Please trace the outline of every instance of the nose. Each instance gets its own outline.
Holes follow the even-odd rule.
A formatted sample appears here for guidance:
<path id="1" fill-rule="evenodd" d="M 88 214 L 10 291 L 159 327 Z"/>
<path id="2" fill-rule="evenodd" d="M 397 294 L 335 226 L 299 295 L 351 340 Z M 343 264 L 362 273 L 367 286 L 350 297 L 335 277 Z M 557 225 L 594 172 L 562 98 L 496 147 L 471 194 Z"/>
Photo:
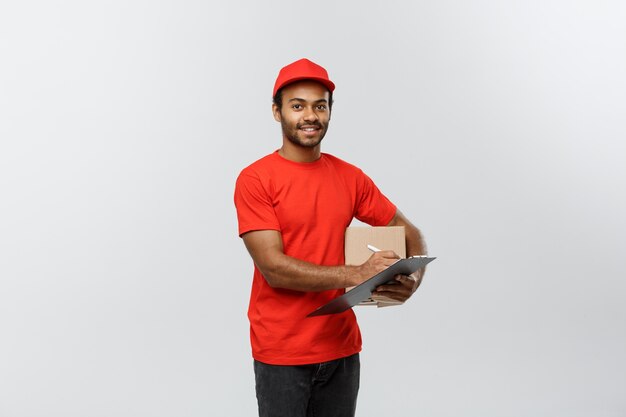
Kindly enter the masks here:
<path id="1" fill-rule="evenodd" d="M 317 114 L 312 107 L 305 107 L 303 114 L 303 120 L 307 122 L 311 122 L 316 121 L 318 120 L 318 116 Z"/>

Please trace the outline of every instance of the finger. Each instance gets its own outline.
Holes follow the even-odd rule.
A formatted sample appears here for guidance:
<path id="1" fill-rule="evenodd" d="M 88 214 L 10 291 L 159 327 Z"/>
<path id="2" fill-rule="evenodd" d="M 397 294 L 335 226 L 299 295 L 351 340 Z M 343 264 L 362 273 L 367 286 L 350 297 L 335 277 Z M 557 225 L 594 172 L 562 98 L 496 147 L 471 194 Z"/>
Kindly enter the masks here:
<path id="1" fill-rule="evenodd" d="M 383 250 L 385 251 L 376 252 L 385 258 L 398 259 L 399 259 L 399 257 L 394 251 L 390 250 Z"/>
<path id="2" fill-rule="evenodd" d="M 380 272 L 386 269 L 392 265 L 396 262 L 396 260 L 385 258 L 381 258 L 375 265 L 376 269 L 377 267 L 378 272 Z"/>
<path id="3" fill-rule="evenodd" d="M 405 285 L 390 284 L 392 285 L 387 284 L 379 286 L 375 289 L 375 293 L 386 293 L 407 294 L 411 294 L 411 289 L 413 288 Z"/>
<path id="4" fill-rule="evenodd" d="M 409 298 L 410 294 L 386 291 L 377 291 L 372 294 L 378 296 L 383 296 L 391 299 L 399 301 L 404 302 Z"/>
<path id="5" fill-rule="evenodd" d="M 406 275 L 404 276 L 402 277 L 407 279 L 413 282 L 417 282 L 417 278 L 415 276 L 411 275 Z"/>
<path id="6" fill-rule="evenodd" d="M 399 280 L 397 277 L 396 279 L 402 283 L 404 283 L 411 287 L 412 287 L 412 291 L 414 291 L 418 288 L 421 283 L 422 279 L 421 278 L 411 274 L 412 275 L 401 275 Z"/>
<path id="7" fill-rule="evenodd" d="M 408 287 L 412 287 L 416 281 L 411 278 L 411 277 L 404 275 L 396 275 L 394 280 L 401 284 Z"/>
<path id="8" fill-rule="evenodd" d="M 395 282 L 398 282 L 395 285 L 396 288 L 390 289 L 386 289 L 391 287 L 387 285 L 384 290 L 404 293 L 409 294 L 409 295 L 416 291 L 417 287 L 416 283 L 412 280 L 405 276 L 401 275 L 397 275 L 395 278 Z"/>
<path id="9" fill-rule="evenodd" d="M 393 258 L 384 258 L 383 261 L 386 266 L 390 266 L 397 262 L 397 259 Z"/>

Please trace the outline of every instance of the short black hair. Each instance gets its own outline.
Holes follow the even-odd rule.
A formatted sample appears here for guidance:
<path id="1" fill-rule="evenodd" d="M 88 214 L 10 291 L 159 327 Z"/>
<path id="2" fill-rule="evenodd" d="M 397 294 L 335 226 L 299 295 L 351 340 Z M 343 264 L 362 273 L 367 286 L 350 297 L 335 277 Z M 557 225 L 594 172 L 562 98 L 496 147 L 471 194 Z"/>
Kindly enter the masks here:
<path id="1" fill-rule="evenodd" d="M 277 91 L 275 96 L 273 98 L 273 104 L 274 104 L 280 109 L 282 109 L 282 94 L 284 87 L 282 87 Z M 329 110 L 332 110 L 333 98 L 333 92 L 329 90 L 329 99 L 328 104 Z"/>

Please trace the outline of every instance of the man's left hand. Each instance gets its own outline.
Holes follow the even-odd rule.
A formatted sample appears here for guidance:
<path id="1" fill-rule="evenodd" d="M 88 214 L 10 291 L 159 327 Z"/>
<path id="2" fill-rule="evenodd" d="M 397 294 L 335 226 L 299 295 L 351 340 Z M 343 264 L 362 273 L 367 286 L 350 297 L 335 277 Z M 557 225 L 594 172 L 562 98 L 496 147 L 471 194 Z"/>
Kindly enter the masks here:
<path id="1" fill-rule="evenodd" d="M 373 294 L 374 295 L 379 295 L 388 297 L 398 301 L 404 302 L 415 292 L 421 283 L 422 278 L 416 274 L 412 274 L 408 276 L 404 275 L 396 275 L 395 280 L 399 283 L 395 284 L 385 284 L 377 287 Z"/>

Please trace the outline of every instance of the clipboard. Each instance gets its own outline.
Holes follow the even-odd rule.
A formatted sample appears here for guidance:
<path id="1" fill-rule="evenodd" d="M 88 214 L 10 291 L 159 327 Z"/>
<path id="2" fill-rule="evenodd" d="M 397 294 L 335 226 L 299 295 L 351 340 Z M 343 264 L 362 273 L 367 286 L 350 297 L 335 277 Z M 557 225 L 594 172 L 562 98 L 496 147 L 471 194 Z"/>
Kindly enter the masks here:
<path id="1" fill-rule="evenodd" d="M 355 287 L 341 296 L 334 299 L 310 313 L 306 316 L 309 317 L 340 313 L 354 306 L 360 302 L 370 297 L 375 288 L 381 285 L 393 280 L 396 275 L 408 275 L 425 266 L 436 258 L 424 256 L 414 256 L 405 259 L 401 259 L 391 265 L 386 269 L 377 274 Z"/>

